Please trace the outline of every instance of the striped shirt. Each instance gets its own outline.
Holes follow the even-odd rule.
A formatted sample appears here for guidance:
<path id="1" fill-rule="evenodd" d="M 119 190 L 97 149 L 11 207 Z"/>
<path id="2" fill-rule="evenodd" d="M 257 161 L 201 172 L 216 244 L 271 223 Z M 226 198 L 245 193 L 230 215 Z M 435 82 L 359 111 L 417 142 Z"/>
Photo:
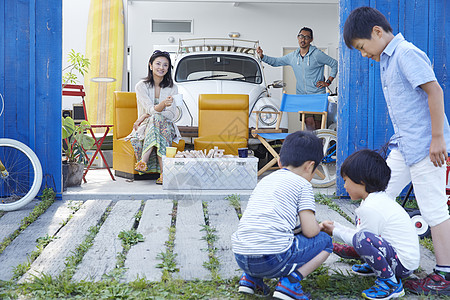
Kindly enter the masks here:
<path id="1" fill-rule="evenodd" d="M 232 236 L 232 244 L 233 252 L 242 255 L 252 255 L 273 254 L 282 253 L 289 249 L 293 241 L 294 235 L 293 231 L 296 225 L 298 213 L 303 210 L 311 210 L 315 212 L 315 205 L 313 191 L 311 183 L 302 177 L 286 169 L 281 169 L 265 177 L 259 182 L 251 195 L 246 209 L 239 223 L 238 229 Z"/>

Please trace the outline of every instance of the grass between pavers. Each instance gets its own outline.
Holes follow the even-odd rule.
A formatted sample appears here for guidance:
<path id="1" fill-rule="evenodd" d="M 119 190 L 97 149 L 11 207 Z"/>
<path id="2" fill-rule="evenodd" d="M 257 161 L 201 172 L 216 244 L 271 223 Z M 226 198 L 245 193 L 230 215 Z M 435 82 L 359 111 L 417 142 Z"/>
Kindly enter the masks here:
<path id="1" fill-rule="evenodd" d="M 0 244 L 0 255 L 4 251 L 7 246 L 22 232 L 31 224 L 52 205 L 55 199 L 55 192 L 50 188 L 46 188 L 43 192 L 41 199 L 42 201 L 37 205 L 34 208 L 27 217 L 22 220 L 18 229 L 13 232 L 10 236 L 4 238 L 4 239 Z"/>
<path id="2" fill-rule="evenodd" d="M 19 297 L 27 299 L 159 299 L 261 299 L 254 296 L 245 296 L 237 293 L 239 277 L 226 280 L 221 279 L 217 276 L 212 276 L 212 280 L 206 281 L 188 281 L 172 279 L 171 273 L 177 271 L 175 260 L 163 258 L 163 262 L 173 262 L 174 266 L 167 265 L 162 271 L 167 273 L 160 282 L 150 282 L 144 279 L 140 279 L 127 283 L 120 282 L 116 276 L 112 276 L 105 280 L 98 282 L 71 282 L 70 278 L 74 269 L 88 249 L 99 228 L 91 228 L 90 233 L 68 261 L 66 276 L 59 276 L 55 278 L 45 275 L 37 276 L 32 283 L 18 284 L 11 282 L 0 282 L 0 299 L 15 299 Z M 302 281 L 304 290 L 310 292 L 314 299 L 359 299 L 361 291 L 371 286 L 374 282 L 374 277 L 362 277 L 352 274 L 332 271 L 326 266 L 322 266 Z M 210 227 L 207 206 L 204 202 L 205 225 L 201 228 L 205 233 L 203 238 L 207 241 L 209 254 L 214 257 L 214 244 L 216 240 L 215 229 Z M 169 238 L 166 244 L 167 252 L 173 255 L 173 246 L 176 232 L 175 228 L 177 204 L 175 201 L 172 222 L 169 232 Z M 130 246 L 140 241 L 142 237 L 134 230 L 121 232 L 122 242 Z M 232 195 L 233 206 L 239 215 L 241 210 L 239 195 Z M 264 280 L 274 291 L 277 279 Z M 449 297 L 419 297 L 419 299 L 450 299 Z M 136 214 L 136 221 L 139 222 L 141 214 Z M 350 264 L 356 263 L 350 260 L 341 260 Z M 118 267 L 124 266 L 118 260 Z M 48 240 L 44 238 L 43 245 Z M 105 214 L 100 223 L 106 218 Z M 215 268 L 221 265 L 214 265 Z"/>

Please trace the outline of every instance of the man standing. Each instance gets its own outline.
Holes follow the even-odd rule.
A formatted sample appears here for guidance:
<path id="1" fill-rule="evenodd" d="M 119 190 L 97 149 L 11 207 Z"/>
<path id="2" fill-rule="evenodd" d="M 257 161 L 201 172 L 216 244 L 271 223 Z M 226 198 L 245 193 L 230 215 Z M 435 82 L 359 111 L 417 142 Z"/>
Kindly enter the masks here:
<path id="1" fill-rule="evenodd" d="M 311 28 L 303 27 L 297 36 L 298 40 L 299 48 L 292 52 L 282 57 L 271 57 L 263 54 L 263 50 L 258 46 L 257 52 L 263 62 L 275 67 L 290 65 L 293 69 L 297 80 L 296 87 L 296 94 L 316 94 L 325 93 L 327 88 L 335 78 L 338 70 L 338 64 L 336 60 L 327 55 L 316 47 L 310 44 L 313 40 L 313 32 Z M 305 121 L 308 129 L 313 130 L 316 128 L 313 116 L 309 114 Z M 327 65 L 331 67 L 331 71 L 330 75 L 326 81 L 324 81 L 324 66 Z"/>

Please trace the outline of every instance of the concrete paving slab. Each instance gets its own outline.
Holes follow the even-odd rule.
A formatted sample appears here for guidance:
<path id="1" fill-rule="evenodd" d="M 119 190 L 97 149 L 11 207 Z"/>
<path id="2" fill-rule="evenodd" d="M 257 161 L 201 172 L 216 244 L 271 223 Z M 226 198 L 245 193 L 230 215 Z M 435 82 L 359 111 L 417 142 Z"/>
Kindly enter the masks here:
<path id="1" fill-rule="evenodd" d="M 11 243 L 0 256 L 0 280 L 10 281 L 14 275 L 14 268 L 23 263 L 27 262 L 28 257 L 36 248 L 38 238 L 55 235 L 61 227 L 61 223 L 68 218 L 73 211 L 69 208 L 68 202 L 62 202 L 58 201 L 48 208 L 46 212 L 39 217 L 36 221 L 31 224 L 15 239 Z M 17 217 L 16 213 L 11 215 Z"/>
<path id="2" fill-rule="evenodd" d="M 76 271 L 72 279 L 74 281 L 80 281 L 82 280 L 96 282 L 102 280 L 102 277 L 110 272 L 115 268 L 117 260 L 117 255 L 123 251 L 122 242 L 118 236 L 121 231 L 127 231 L 131 230 L 134 224 L 136 214 L 140 207 L 140 201 L 126 200 L 121 200 L 114 204 L 109 215 L 101 227 L 94 240 L 92 245 L 84 256 L 82 261 L 78 266 Z"/>
<path id="3" fill-rule="evenodd" d="M 210 271 L 206 269 L 203 265 L 205 262 L 209 262 L 208 253 L 208 245 L 206 240 L 202 239 L 206 234 L 206 232 L 202 230 L 205 223 L 202 204 L 202 201 L 196 200 L 198 201 L 185 200 L 187 201 L 179 201 L 177 209 L 176 230 L 174 248 L 174 252 L 177 255 L 176 260 L 180 270 L 180 272 L 173 275 L 175 278 L 187 280 L 199 279 L 202 280 L 210 280 L 211 276 Z"/>
<path id="4" fill-rule="evenodd" d="M 173 201 L 168 199 L 153 199 L 146 202 L 137 230 L 140 233 L 144 236 L 144 241 L 133 246 L 128 253 L 125 263 L 126 272 L 125 277 L 126 281 L 132 281 L 138 278 L 145 278 L 150 281 L 161 281 L 162 270 L 156 266 L 163 261 L 157 258 L 159 253 L 165 252 L 165 243 L 169 238 L 169 229 L 171 224 L 173 205 Z"/>
<path id="5" fill-rule="evenodd" d="M 218 249 L 216 253 L 220 263 L 219 276 L 225 279 L 241 275 L 242 272 L 236 262 L 231 245 L 231 235 L 237 230 L 239 221 L 235 208 L 231 207 L 227 200 L 217 201 L 212 200 L 207 202 L 208 204 L 208 211 L 210 226 L 216 229 L 215 233 L 218 238 L 214 245 Z"/>
<path id="6" fill-rule="evenodd" d="M 98 223 L 103 213 L 110 203 L 110 201 L 104 200 L 91 200 L 84 203 L 82 207 L 76 212 L 71 220 L 58 232 L 57 236 L 58 238 L 54 240 L 44 249 L 39 257 L 33 262 L 29 271 L 23 275 L 21 279 L 17 282 L 21 283 L 32 280 L 34 275 L 38 276 L 43 273 L 50 275 L 54 277 L 59 275 L 65 268 L 65 259 L 72 254 L 76 247 L 82 243 L 88 233 L 88 229 Z"/>
<path id="7" fill-rule="evenodd" d="M 8 212 L 0 218 L 0 242 L 2 241 L 16 231 L 20 227 L 22 219 L 30 214 L 30 213 L 39 202 L 38 200 L 33 200 L 25 206 L 20 209 L 13 211 Z"/>

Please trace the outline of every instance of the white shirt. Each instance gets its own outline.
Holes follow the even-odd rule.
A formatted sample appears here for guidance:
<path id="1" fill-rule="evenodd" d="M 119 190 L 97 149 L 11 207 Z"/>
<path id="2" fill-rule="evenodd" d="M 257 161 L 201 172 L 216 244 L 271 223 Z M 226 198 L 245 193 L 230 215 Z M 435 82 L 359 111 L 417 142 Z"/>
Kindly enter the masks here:
<path id="1" fill-rule="evenodd" d="M 380 236 L 385 240 L 390 243 L 397 253 L 399 259 L 404 267 L 410 270 L 414 270 L 419 267 L 420 257 L 418 235 L 407 213 L 396 201 L 391 198 L 384 192 L 378 192 L 374 193 L 370 193 L 366 199 L 362 201 L 359 207 L 355 209 L 356 217 L 356 228 L 349 228 L 335 222 L 335 228 L 333 231 L 333 236 L 352 246 L 352 239 L 355 233 L 361 231 L 366 231 Z"/>
<path id="2" fill-rule="evenodd" d="M 232 242 L 233 252 L 244 255 L 252 255 L 273 254 L 282 253 L 289 249 L 292 244 L 294 237 L 293 231 L 296 225 L 298 213 L 302 210 L 310 210 L 315 211 L 314 195 L 311 183 L 304 178 L 286 169 L 281 169 L 265 177 L 259 182 L 251 195 L 246 209 L 241 219 L 237 230 L 232 236 Z"/>
<path id="3" fill-rule="evenodd" d="M 137 103 L 138 114 L 138 118 L 146 113 L 151 115 L 160 114 L 167 118 L 167 119 L 171 121 L 175 131 L 174 141 L 178 143 L 181 137 L 179 130 L 174 122 L 177 116 L 177 108 L 174 101 L 171 106 L 166 107 L 162 112 L 159 112 L 154 109 L 155 103 L 155 88 L 142 80 L 136 84 L 135 88 Z M 159 102 L 165 100 L 168 96 L 172 96 L 178 93 L 178 88 L 174 83 L 172 87 L 161 88 L 160 91 Z M 145 131 L 146 122 L 141 123 L 143 129 L 138 129 L 138 135 L 142 135 Z M 127 140 L 133 136 L 134 130 L 125 138 Z"/>

